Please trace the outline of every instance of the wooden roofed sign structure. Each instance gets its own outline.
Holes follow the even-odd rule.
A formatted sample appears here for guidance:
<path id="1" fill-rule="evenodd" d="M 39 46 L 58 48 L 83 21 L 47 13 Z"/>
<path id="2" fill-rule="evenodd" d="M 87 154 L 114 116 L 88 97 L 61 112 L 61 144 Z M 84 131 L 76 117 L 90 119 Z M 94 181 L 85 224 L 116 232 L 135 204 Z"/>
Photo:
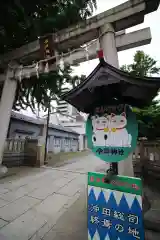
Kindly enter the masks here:
<path id="1" fill-rule="evenodd" d="M 136 107 L 143 107 L 151 103 L 151 102 L 156 95 L 160 87 L 160 77 L 146 77 L 142 78 L 138 77 L 133 77 L 128 73 L 118 69 L 109 64 L 102 58 L 97 66 L 93 71 L 83 82 L 73 89 L 65 94 L 61 95 L 61 98 L 71 104 L 75 107 L 80 111 L 87 113 L 91 113 L 98 105 L 110 105 L 117 102 L 123 104 L 127 104 Z"/>
<path id="2" fill-rule="evenodd" d="M 88 142 L 88 146 L 97 157 L 104 161 L 111 163 L 106 175 L 101 173 L 88 173 L 88 239 L 98 239 L 102 240 L 107 239 L 137 239 L 144 240 L 144 234 L 142 200 L 142 180 L 139 178 L 118 175 L 118 162 L 126 159 L 136 146 L 138 133 L 138 126 L 134 112 L 132 112 L 132 106 L 141 107 L 150 104 L 152 100 L 156 95 L 160 87 L 160 78 L 147 77 L 143 78 L 135 77 L 112 66 L 105 61 L 101 51 L 100 56 L 100 62 L 90 75 L 77 87 L 60 97 L 71 104 L 79 110 L 89 114 L 86 126 L 86 133 Z"/>
<path id="3" fill-rule="evenodd" d="M 100 62 L 90 75 L 79 85 L 75 88 L 67 93 L 62 95 L 61 98 L 77 108 L 78 110 L 89 114 L 86 126 L 86 131 L 88 142 L 88 146 L 92 149 L 93 153 L 101 159 L 107 162 L 118 162 L 127 158 L 129 154 L 133 151 L 136 146 L 138 131 L 138 127 L 135 115 L 132 111 L 131 107 L 143 107 L 151 103 L 152 100 L 156 95 L 160 87 L 160 78 L 150 77 L 146 77 L 142 78 L 138 77 L 134 77 L 129 74 L 118 69 L 107 63 L 101 54 Z"/>

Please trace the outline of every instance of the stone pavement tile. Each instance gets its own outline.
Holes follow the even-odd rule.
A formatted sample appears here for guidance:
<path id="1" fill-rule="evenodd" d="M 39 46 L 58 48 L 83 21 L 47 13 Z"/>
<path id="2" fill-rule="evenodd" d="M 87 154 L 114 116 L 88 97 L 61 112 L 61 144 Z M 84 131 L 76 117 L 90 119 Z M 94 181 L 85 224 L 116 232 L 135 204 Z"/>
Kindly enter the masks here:
<path id="1" fill-rule="evenodd" d="M 75 179 L 74 180 L 75 184 L 79 185 L 77 186 L 82 186 L 87 187 L 87 183 L 88 177 L 86 174 L 81 174 Z"/>
<path id="2" fill-rule="evenodd" d="M 56 223 L 59 218 L 63 215 L 66 210 L 65 208 L 61 208 L 60 211 L 59 211 L 51 217 L 48 218 L 47 223 L 46 223 L 33 235 L 32 236 L 29 240 L 38 240 L 42 239 L 45 235 L 46 234 L 51 230 Z"/>
<path id="3" fill-rule="evenodd" d="M 44 235 L 43 240 L 63 240 L 61 239 L 70 240 L 87 240 L 88 236 L 87 235 L 87 212 L 85 195 L 82 193 L 81 195 L 75 203 L 59 218 L 56 224 L 48 233 Z M 40 239 L 35 239 L 38 240 Z"/>
<path id="4" fill-rule="evenodd" d="M 40 201 L 40 200 L 32 198 L 33 197 L 31 197 L 26 196 L 19 199 L 14 202 L 10 203 L 7 205 L 1 208 L 0 209 L 0 218 L 1 218 L 6 221 L 12 221 L 19 216 L 28 210 L 35 205 L 41 202 Z"/>
<path id="5" fill-rule="evenodd" d="M 0 184 L 0 194 L 3 194 L 9 192 L 9 189 L 3 187 L 3 184 Z"/>
<path id="6" fill-rule="evenodd" d="M 144 225 L 146 229 L 150 229 L 154 231 L 160 231 L 160 211 L 159 209 L 155 210 L 150 209 L 149 211 L 145 213 L 144 218 Z"/>
<path id="7" fill-rule="evenodd" d="M 110 165 L 109 163 L 104 163 L 100 165 L 94 170 L 97 172 L 106 173 L 106 170 L 109 169 Z"/>
<path id="8" fill-rule="evenodd" d="M 8 222 L 1 219 L 0 220 L 0 228 L 4 227 L 7 223 L 8 225 Z M 1 239 L 1 238 L 0 237 L 0 239 Z"/>
<path id="9" fill-rule="evenodd" d="M 44 170 L 44 172 L 36 174 L 36 176 L 32 176 L 29 178 L 28 176 L 23 179 L 21 178 L 17 180 L 18 179 L 5 183 L 3 183 L 3 187 L 5 187 L 12 191 L 15 191 L 19 189 L 19 188 L 23 188 L 27 190 L 29 192 L 40 186 L 45 185 L 46 183 L 50 184 L 49 183 L 57 179 L 58 178 L 58 174 L 55 173 L 55 171 L 48 170 Z"/>
<path id="10" fill-rule="evenodd" d="M 56 192 L 62 187 L 66 185 L 67 185 L 70 180 L 71 179 L 66 178 L 62 177 L 64 178 L 57 179 L 52 182 L 51 181 L 49 182 L 44 182 L 44 184 L 43 185 L 39 185 L 39 187 L 35 190 L 29 193 L 28 196 L 31 196 L 35 198 L 43 200 L 47 198 L 50 195 Z"/>
<path id="11" fill-rule="evenodd" d="M 63 177 L 65 177 L 71 180 L 72 180 L 76 178 L 80 175 L 79 173 L 75 173 L 70 171 L 60 171 L 63 172 Z"/>
<path id="12" fill-rule="evenodd" d="M 23 186 L 21 186 L 29 191 L 27 192 L 30 192 L 40 187 L 47 187 L 45 186 L 49 184 L 54 180 L 52 179 L 48 176 L 44 176 L 46 177 L 42 177 L 41 179 L 36 180 L 29 184 L 27 184 Z"/>
<path id="13" fill-rule="evenodd" d="M 100 163 L 99 159 L 92 154 L 88 155 L 87 157 L 83 157 L 83 160 L 82 158 L 73 163 L 67 164 L 64 166 L 59 168 L 62 170 L 66 171 L 70 171 L 82 173 L 87 173 L 89 171 L 95 171 L 95 168 L 99 166 L 100 164 Z"/>
<path id="14" fill-rule="evenodd" d="M 55 190 L 52 185 L 45 185 L 47 186 L 38 188 L 35 190 L 29 193 L 28 192 L 28 196 L 30 196 L 34 198 L 36 198 L 42 200 L 46 199 L 47 197 L 55 192 Z"/>
<path id="15" fill-rule="evenodd" d="M 52 175 L 53 173 L 52 171 L 48 169 L 49 170 L 45 170 L 44 168 L 43 172 L 34 173 L 36 174 L 31 176 L 29 171 L 27 176 L 23 176 L 17 179 L 11 177 L 9 181 L 6 179 L 7 180 L 3 182 L 3 187 L 9 189 L 9 190 L 13 190 L 25 185 L 34 183 L 36 181 L 40 180 L 46 176 Z"/>
<path id="16" fill-rule="evenodd" d="M 6 239 L 17 240 L 27 240 L 39 229 L 44 225 L 46 224 L 47 220 L 45 216 L 40 214 L 34 209 L 30 209 L 30 210 L 26 212 L 22 215 L 4 227 L 0 230 L 0 233 L 6 237 Z"/>
<path id="17" fill-rule="evenodd" d="M 75 179 L 70 182 L 69 183 L 68 185 L 63 187 L 64 188 L 59 189 L 59 191 L 57 193 L 64 195 L 72 196 L 78 192 L 80 192 L 82 188 L 83 189 L 85 190 L 87 187 L 87 175 L 83 174 L 79 174 L 79 176 L 75 178 Z"/>
<path id="18" fill-rule="evenodd" d="M 147 230 L 145 232 L 145 240 L 160 240 L 160 233 Z"/>
<path id="19" fill-rule="evenodd" d="M 27 193 L 34 189 L 33 185 L 32 188 L 29 189 L 25 186 L 23 186 L 13 191 L 11 191 L 7 193 L 3 194 L 0 195 L 0 198 L 6 200 L 10 202 L 12 202 L 19 198 L 23 197 L 24 195 L 29 194 Z"/>
<path id="20" fill-rule="evenodd" d="M 58 192 L 56 193 L 63 195 L 71 197 L 75 195 L 76 193 L 80 191 L 80 187 L 74 182 L 74 180 L 72 181 L 63 187 L 59 189 L 61 190 L 56 191 Z"/>
<path id="21" fill-rule="evenodd" d="M 56 223 L 57 221 L 67 210 L 69 208 L 77 201 L 80 196 L 80 193 L 78 193 L 73 196 L 75 197 L 73 197 L 67 201 L 67 203 L 59 210 L 61 211 L 59 211 L 51 217 L 51 216 L 49 217 L 47 223 L 34 234 L 29 240 L 38 240 L 42 239 L 45 235 L 46 234 L 51 230 Z"/>
<path id="22" fill-rule="evenodd" d="M 63 196 L 58 194 L 54 194 L 48 197 L 42 202 L 36 206 L 35 207 L 36 211 L 40 212 L 39 213 L 43 214 L 48 217 L 53 217 L 53 215 L 60 211 L 62 207 L 66 204 L 69 199 L 69 197 L 67 196 Z"/>
<path id="23" fill-rule="evenodd" d="M 0 199 L 0 208 L 8 204 L 10 203 L 6 200 Z"/>
<path id="24" fill-rule="evenodd" d="M 66 185 L 70 182 L 73 181 L 69 179 L 64 177 L 62 177 L 57 179 L 56 179 L 53 184 L 54 184 L 55 188 L 57 187 L 60 188 Z"/>
<path id="25" fill-rule="evenodd" d="M 71 207 L 78 199 L 79 198 L 81 193 L 79 192 L 77 192 L 72 198 L 67 201 L 67 202 L 64 206 L 65 209 L 67 209 Z"/>

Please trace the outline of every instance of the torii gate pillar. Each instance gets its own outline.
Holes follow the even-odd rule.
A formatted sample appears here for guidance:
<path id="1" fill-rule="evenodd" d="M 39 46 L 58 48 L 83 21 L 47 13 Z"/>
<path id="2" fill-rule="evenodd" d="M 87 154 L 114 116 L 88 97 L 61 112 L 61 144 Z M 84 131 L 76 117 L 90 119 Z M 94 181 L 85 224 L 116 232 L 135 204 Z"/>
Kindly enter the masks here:
<path id="1" fill-rule="evenodd" d="M 115 37 L 115 32 L 113 27 L 110 23 L 106 23 L 100 30 L 100 46 L 103 50 L 104 54 L 104 59 L 105 57 L 106 62 L 113 66 L 117 68 L 119 68 L 118 54 L 117 51 Z M 132 159 L 131 154 L 126 162 L 125 160 L 124 160 L 118 163 L 118 174 L 120 175 L 124 175 L 133 177 L 134 175 Z"/>
<path id="2" fill-rule="evenodd" d="M 7 172 L 7 168 L 4 166 L 2 166 L 3 155 L 5 144 L 6 139 L 8 130 L 9 123 L 10 121 L 11 113 L 15 97 L 16 90 L 17 86 L 17 82 L 16 79 L 13 79 L 14 73 L 14 69 L 11 69 L 9 67 L 6 73 L 6 78 L 4 84 L 0 101 L 0 111 L 1 115 L 0 120 L 0 176 L 6 173 Z M 17 67 L 18 66 L 14 64 L 13 67 Z"/>
<path id="3" fill-rule="evenodd" d="M 109 23 L 108 23 L 101 27 L 100 32 L 100 46 L 103 50 L 104 54 L 104 57 L 106 61 L 107 62 L 111 65 L 112 65 L 117 68 L 119 68 L 118 54 L 117 51 L 115 37 L 115 32 L 111 24 Z"/>

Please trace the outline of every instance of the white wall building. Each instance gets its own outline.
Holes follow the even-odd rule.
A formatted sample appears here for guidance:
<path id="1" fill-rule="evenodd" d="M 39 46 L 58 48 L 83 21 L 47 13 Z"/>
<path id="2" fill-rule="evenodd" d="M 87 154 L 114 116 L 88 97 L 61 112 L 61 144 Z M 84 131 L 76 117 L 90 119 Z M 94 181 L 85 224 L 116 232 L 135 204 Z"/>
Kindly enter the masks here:
<path id="1" fill-rule="evenodd" d="M 86 149 L 87 149 L 87 140 L 85 132 L 85 127 L 86 123 L 85 118 L 84 118 L 81 116 L 77 116 L 76 118 L 71 120 L 67 122 L 63 122 L 61 123 L 63 127 L 67 127 L 67 128 L 72 130 L 80 134 L 79 137 L 79 150 L 82 151 Z"/>
<path id="2" fill-rule="evenodd" d="M 50 116 L 50 123 L 63 126 L 76 132 L 80 134 L 79 139 L 79 150 L 82 151 L 85 149 L 87 149 L 87 143 L 85 131 L 85 121 L 86 123 L 85 117 L 84 117 L 80 114 L 76 108 L 66 102 L 62 100 L 59 100 L 57 103 L 57 111 L 60 113 L 52 113 Z M 64 88 L 62 92 L 64 93 L 70 90 L 68 88 Z"/>

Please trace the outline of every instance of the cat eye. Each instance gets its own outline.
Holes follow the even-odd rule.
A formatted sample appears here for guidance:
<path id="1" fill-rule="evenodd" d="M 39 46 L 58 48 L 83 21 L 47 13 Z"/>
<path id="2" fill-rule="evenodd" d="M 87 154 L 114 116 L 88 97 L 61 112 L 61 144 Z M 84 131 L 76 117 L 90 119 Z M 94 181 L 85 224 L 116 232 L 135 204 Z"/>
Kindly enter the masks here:
<path id="1" fill-rule="evenodd" d="M 97 125 L 98 124 L 101 122 L 97 121 Z"/>
<path id="2" fill-rule="evenodd" d="M 121 120 L 121 122 L 124 122 L 124 120 Z"/>

